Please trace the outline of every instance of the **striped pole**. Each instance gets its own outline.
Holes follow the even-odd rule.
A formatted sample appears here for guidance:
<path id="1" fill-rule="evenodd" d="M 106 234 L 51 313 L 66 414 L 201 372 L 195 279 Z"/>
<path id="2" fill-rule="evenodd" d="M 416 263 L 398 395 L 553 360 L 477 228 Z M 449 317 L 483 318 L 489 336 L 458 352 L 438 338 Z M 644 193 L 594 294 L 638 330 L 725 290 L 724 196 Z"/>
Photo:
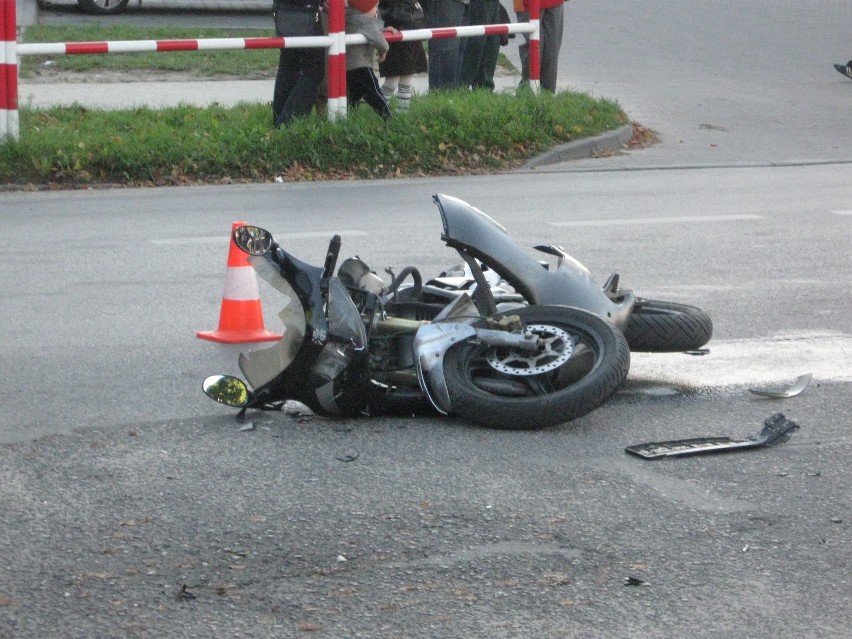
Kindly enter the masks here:
<path id="1" fill-rule="evenodd" d="M 328 117 L 332 120 L 345 117 L 347 112 L 346 59 L 345 10 L 344 0 L 329 0 L 329 35 L 332 40 L 328 53 Z"/>
<path id="2" fill-rule="evenodd" d="M 534 28 L 530 35 L 529 52 L 529 77 L 530 89 L 537 95 L 540 89 L 540 0 L 530 0 L 529 22 Z"/>
<path id="3" fill-rule="evenodd" d="M 18 103 L 16 42 L 16 0 L 0 0 L 0 57 L 0 139 L 8 137 L 18 140 L 19 134 Z"/>

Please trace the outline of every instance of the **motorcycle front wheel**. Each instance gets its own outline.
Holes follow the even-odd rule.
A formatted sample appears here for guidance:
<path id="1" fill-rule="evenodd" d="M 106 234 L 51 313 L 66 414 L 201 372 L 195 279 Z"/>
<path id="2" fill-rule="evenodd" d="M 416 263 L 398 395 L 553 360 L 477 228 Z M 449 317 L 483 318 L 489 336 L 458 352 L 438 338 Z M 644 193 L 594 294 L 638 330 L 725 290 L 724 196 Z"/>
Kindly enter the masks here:
<path id="1" fill-rule="evenodd" d="M 514 314 L 520 316 L 526 330 L 541 337 L 542 351 L 534 353 L 522 352 L 473 340 L 460 343 L 449 350 L 444 357 L 444 374 L 454 415 L 486 427 L 501 429 L 533 430 L 553 426 L 581 417 L 603 404 L 622 384 L 629 370 L 630 350 L 622 333 L 596 315 L 577 308 L 556 306 L 531 306 L 493 315 L 494 320 Z"/>
<path id="2" fill-rule="evenodd" d="M 680 352 L 696 350 L 705 345 L 712 336 L 712 322 L 709 316 L 697 307 L 676 303 L 652 300 L 637 299 L 624 333 L 632 352 Z"/>

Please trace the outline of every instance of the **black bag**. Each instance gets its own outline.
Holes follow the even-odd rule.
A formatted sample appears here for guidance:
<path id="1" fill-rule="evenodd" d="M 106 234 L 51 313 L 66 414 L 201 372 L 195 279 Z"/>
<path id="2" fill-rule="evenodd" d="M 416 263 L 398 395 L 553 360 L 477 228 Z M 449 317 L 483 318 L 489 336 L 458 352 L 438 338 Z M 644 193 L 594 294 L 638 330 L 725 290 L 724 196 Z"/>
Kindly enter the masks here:
<path id="1" fill-rule="evenodd" d="M 276 3 L 274 12 L 276 35 L 284 37 L 296 37 L 324 35 L 319 6 L 315 5 L 308 5 L 304 6 L 290 5 L 285 8 Z"/>
<path id="2" fill-rule="evenodd" d="M 380 15 L 386 26 L 393 26 L 400 30 L 413 29 L 419 29 L 425 27 L 425 14 L 423 9 L 418 0 L 381 0 L 379 4 Z"/>

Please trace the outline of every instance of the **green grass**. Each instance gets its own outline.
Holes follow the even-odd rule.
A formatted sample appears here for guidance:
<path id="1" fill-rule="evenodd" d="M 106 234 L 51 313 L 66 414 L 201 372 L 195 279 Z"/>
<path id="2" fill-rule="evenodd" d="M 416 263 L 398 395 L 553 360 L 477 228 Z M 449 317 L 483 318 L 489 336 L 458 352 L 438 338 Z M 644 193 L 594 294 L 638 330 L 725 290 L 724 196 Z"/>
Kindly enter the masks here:
<path id="1" fill-rule="evenodd" d="M 494 172 L 515 167 L 534 155 L 563 142 L 593 135 L 619 126 L 626 121 L 617 103 L 569 93 L 535 95 L 521 90 L 517 95 L 459 91 L 416 96 L 409 111 L 385 122 L 366 107 L 350 110 L 347 118 L 332 122 L 315 114 L 277 130 L 271 128 L 271 111 L 268 105 L 243 104 L 233 108 L 182 106 L 159 110 L 143 108 L 119 111 L 92 110 L 81 107 L 20 110 L 20 139 L 0 143 L 0 184 L 19 187 L 53 185 L 80 187 L 96 184 L 161 185 L 225 181 L 270 181 L 280 176 L 287 180 L 316 180 Z"/>
<path id="2" fill-rule="evenodd" d="M 528 89 L 514 93 L 438 92 L 415 96 L 410 109 L 386 122 L 366 107 L 349 110 L 347 117 L 334 122 L 315 114 L 275 131 L 271 126 L 271 106 L 245 103 L 232 108 L 182 106 L 157 110 L 143 108 L 107 111 L 78 106 L 46 109 L 20 108 L 20 139 L 0 141 L 0 188 L 78 188 L 102 184 L 153 185 L 284 180 L 317 180 L 482 173 L 508 170 L 558 144 L 602 133 L 626 123 L 626 117 L 617 103 L 574 93 L 533 95 Z M 116 72 L 140 70 L 189 71 L 201 75 L 274 75 L 277 62 L 276 51 L 194 52 L 58 56 L 55 63 L 68 72 L 107 69 Z M 27 41 L 86 41 L 236 36 L 225 30 L 144 29 L 121 27 L 39 27 L 26 30 Z M 269 34 L 239 33 L 239 37 Z"/>
<path id="3" fill-rule="evenodd" d="M 249 78 L 274 76 L 277 67 L 278 51 L 271 49 L 225 50 L 182 52 L 155 52 L 93 55 L 21 56 L 21 78 L 32 78 L 49 60 L 52 70 L 74 73 L 90 73 L 102 71 L 136 71 L 181 72 L 206 77 L 221 75 L 229 75 Z M 275 36 L 270 16 L 270 30 L 237 30 L 205 28 L 141 27 L 123 26 L 38 25 L 29 27 L 24 32 L 23 43 L 81 42 L 102 41 L 264 37 Z"/>

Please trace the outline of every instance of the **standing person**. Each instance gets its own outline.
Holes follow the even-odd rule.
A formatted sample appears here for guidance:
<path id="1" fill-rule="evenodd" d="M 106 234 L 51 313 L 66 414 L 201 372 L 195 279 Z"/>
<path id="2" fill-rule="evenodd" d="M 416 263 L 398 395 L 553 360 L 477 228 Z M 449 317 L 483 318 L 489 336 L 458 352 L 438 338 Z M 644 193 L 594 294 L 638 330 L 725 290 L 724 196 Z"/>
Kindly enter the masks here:
<path id="1" fill-rule="evenodd" d="M 319 86 L 325 75 L 325 50 L 321 48 L 281 48 L 278 68 L 275 81 L 272 106 L 274 126 L 277 128 L 287 123 L 294 117 L 302 117 L 308 115 L 313 107 L 318 95 Z M 277 36 L 292 37 L 323 35 L 320 0 L 273 0 L 273 12 Z"/>
<path id="2" fill-rule="evenodd" d="M 541 0 L 540 5 L 540 82 L 541 88 L 556 93 L 558 59 L 562 42 L 564 26 L 563 13 L 564 0 Z M 522 69 L 522 85 L 527 85 L 529 81 L 529 50 L 530 34 L 524 33 L 524 44 L 519 45 L 519 52 Z M 514 0 L 514 6 L 518 22 L 529 22 L 529 9 L 528 0 Z"/>
<path id="3" fill-rule="evenodd" d="M 459 84 L 459 77 L 461 58 L 462 38 L 448 38 L 430 39 L 428 45 L 428 58 L 429 86 L 430 90 L 448 90 L 457 88 Z M 424 5 L 428 28 L 437 28 L 461 26 L 466 25 L 467 9 L 470 0 L 430 0 Z"/>
<path id="4" fill-rule="evenodd" d="M 353 107 L 362 99 L 386 120 L 392 115 L 373 70 L 376 50 L 380 61 L 385 59 L 389 46 L 382 32 L 382 23 L 378 17 L 378 0 L 349 0 L 345 12 L 345 25 L 346 33 L 356 33 L 364 35 L 367 39 L 367 44 L 353 45 L 346 48 L 347 76 L 347 88 L 349 105 Z"/>
<path id="5" fill-rule="evenodd" d="M 494 74 L 499 53 L 500 41 L 500 35 L 480 36 L 466 38 L 460 73 L 460 85 L 465 88 L 485 88 L 491 91 L 495 89 Z M 501 24 L 501 7 L 500 0 L 470 0 L 469 9 L 469 24 L 474 25 Z M 508 22 L 508 14 L 505 21 Z"/>
<path id="6" fill-rule="evenodd" d="M 409 108 L 412 92 L 412 80 L 414 74 L 426 72 L 428 68 L 425 50 L 421 41 L 409 41 L 405 42 L 391 42 L 387 55 L 379 65 L 380 74 L 384 79 L 382 91 L 387 101 L 397 92 L 397 110 L 403 111 Z M 426 27 L 425 14 L 418 0 L 380 0 L 379 10 L 385 25 L 401 30 L 420 29 Z"/>

